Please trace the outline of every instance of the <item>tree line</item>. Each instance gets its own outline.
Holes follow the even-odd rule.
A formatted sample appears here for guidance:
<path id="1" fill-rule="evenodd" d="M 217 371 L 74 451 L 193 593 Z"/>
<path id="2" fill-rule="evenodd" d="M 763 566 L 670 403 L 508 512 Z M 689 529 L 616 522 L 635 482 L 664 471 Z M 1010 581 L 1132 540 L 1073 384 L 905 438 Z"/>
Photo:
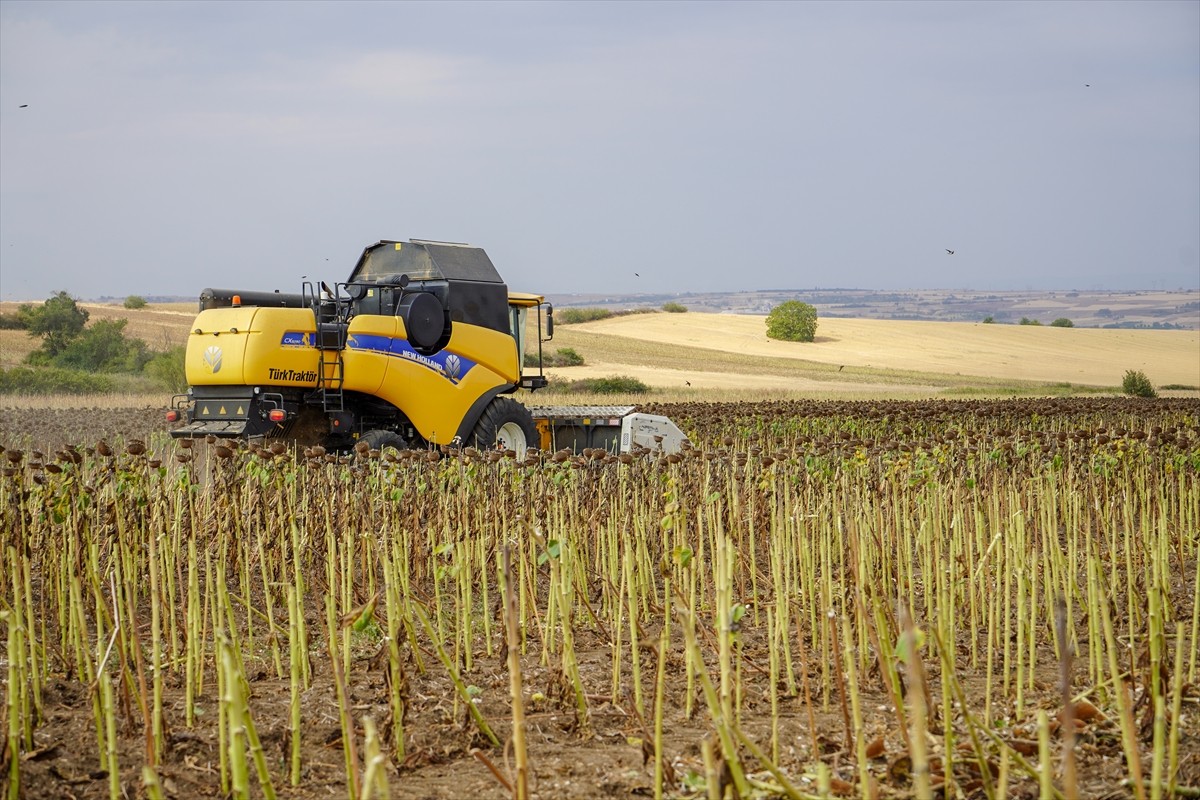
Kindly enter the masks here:
<path id="1" fill-rule="evenodd" d="M 0 315 L 0 328 L 26 330 L 31 337 L 41 338 L 41 345 L 24 358 L 25 366 L 0 371 L 0 391 L 109 391 L 112 383 L 103 376 L 125 375 L 144 376 L 161 388 L 177 390 L 186 385 L 183 368 L 185 347 L 177 346 L 163 352 L 152 351 L 142 339 L 126 335 L 127 319 L 108 319 L 89 322 L 90 316 L 67 291 L 57 291 L 41 305 L 21 304 L 14 313 Z M 131 295 L 124 307 L 133 309 L 143 307 L 146 301 Z M 76 373 L 96 377 L 86 378 Z"/>

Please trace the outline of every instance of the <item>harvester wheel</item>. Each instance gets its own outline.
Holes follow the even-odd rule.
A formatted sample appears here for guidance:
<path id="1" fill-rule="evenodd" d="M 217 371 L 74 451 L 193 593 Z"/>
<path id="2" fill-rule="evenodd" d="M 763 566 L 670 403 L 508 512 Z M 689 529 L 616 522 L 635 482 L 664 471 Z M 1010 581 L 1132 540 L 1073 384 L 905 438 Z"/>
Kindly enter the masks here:
<path id="1" fill-rule="evenodd" d="M 392 431 L 377 429 L 364 433 L 359 439 L 360 444 L 364 443 L 372 450 L 377 450 L 383 453 L 386 449 L 403 450 L 407 449 L 407 444 L 403 437 Z"/>
<path id="2" fill-rule="evenodd" d="M 488 406 L 479 420 L 470 438 L 470 442 L 480 449 L 512 450 L 516 455 L 517 460 L 524 461 L 527 447 L 538 447 L 539 436 L 531 414 L 523 405 L 507 397 L 496 397 Z"/>

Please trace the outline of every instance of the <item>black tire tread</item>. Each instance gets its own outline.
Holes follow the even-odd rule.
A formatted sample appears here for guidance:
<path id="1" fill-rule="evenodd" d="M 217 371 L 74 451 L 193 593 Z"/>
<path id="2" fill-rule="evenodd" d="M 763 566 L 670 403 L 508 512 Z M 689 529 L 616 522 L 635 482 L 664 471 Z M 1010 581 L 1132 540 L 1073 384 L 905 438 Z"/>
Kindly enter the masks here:
<path id="1" fill-rule="evenodd" d="M 399 450 L 408 449 L 408 444 L 401 435 L 392 431 L 380 429 L 368 431 L 361 436 L 358 441 L 367 443 L 371 450 L 382 450 L 389 447 Z"/>
<path id="2" fill-rule="evenodd" d="M 480 449 L 489 449 L 495 444 L 498 431 L 504 425 L 510 422 L 515 422 L 521 426 L 526 436 L 527 446 L 536 447 L 539 442 L 539 435 L 531 414 L 523 405 L 507 397 L 494 398 L 484 411 L 471 434 L 467 443 Z M 517 453 L 522 459 L 525 453 Z"/>

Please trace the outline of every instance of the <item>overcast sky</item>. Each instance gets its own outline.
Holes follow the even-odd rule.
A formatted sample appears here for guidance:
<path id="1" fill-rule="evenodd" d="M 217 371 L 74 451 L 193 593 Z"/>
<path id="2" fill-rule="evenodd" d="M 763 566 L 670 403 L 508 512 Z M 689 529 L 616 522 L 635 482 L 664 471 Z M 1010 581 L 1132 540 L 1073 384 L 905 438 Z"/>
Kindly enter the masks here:
<path id="1" fill-rule="evenodd" d="M 514 290 L 542 292 L 673 292 L 815 287 L 1027 289 L 1200 288 L 1200 2 L 613 2 L 585 3 L 63 2 L 0 0 L 0 299 L 41 299 L 62 288 L 76 296 L 197 295 L 205 286 L 298 291 L 302 277 L 343 280 L 365 246 L 381 239 L 429 238 L 482 245 Z"/>

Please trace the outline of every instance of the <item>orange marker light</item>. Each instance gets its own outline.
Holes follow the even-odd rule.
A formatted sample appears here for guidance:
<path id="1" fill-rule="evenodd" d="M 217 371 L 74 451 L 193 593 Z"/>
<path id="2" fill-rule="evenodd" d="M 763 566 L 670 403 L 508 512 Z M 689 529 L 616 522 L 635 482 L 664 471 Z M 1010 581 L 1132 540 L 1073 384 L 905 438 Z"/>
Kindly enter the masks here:
<path id="1" fill-rule="evenodd" d="M 170 410 L 166 412 L 166 421 L 173 423 L 179 420 L 180 416 L 178 410 Z"/>
<path id="2" fill-rule="evenodd" d="M 241 299 L 240 295 L 235 294 L 232 298 L 232 305 L 235 307 L 239 307 L 241 304 Z"/>
<path id="3" fill-rule="evenodd" d="M 283 422 L 286 418 L 286 412 L 281 409 L 272 409 L 268 415 L 269 420 L 273 422 Z"/>

